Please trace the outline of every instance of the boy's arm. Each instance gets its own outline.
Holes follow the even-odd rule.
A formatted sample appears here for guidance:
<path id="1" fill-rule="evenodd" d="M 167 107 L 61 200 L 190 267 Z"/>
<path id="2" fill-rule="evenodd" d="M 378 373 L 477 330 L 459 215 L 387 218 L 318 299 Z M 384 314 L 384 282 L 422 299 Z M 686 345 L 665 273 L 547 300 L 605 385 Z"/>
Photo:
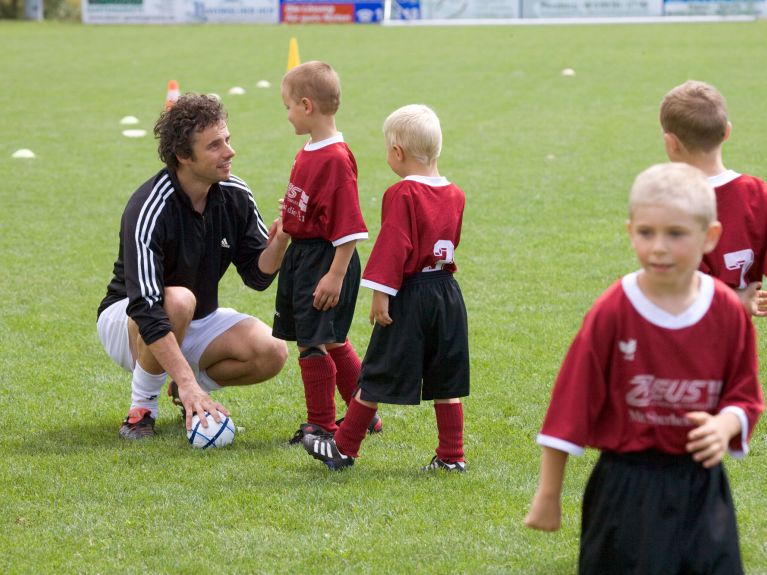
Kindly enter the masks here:
<path id="1" fill-rule="evenodd" d="M 561 519 L 561 494 L 568 453 L 544 445 L 541 461 L 539 484 L 530 509 L 524 521 L 526 526 L 534 529 L 546 531 L 555 531 L 560 527 Z"/>
<path id="2" fill-rule="evenodd" d="M 369 316 L 370 324 L 372 325 L 377 322 L 381 326 L 385 327 L 389 325 L 393 322 L 388 312 L 389 304 L 389 294 L 377 290 L 373 290 L 373 294 L 371 306 L 371 310 Z"/>
<path id="3" fill-rule="evenodd" d="M 326 311 L 337 305 L 339 298 L 343 282 L 345 276 L 356 245 L 356 240 L 353 240 L 336 247 L 334 258 L 329 270 L 320 280 L 315 288 L 313 305 L 317 310 Z"/>

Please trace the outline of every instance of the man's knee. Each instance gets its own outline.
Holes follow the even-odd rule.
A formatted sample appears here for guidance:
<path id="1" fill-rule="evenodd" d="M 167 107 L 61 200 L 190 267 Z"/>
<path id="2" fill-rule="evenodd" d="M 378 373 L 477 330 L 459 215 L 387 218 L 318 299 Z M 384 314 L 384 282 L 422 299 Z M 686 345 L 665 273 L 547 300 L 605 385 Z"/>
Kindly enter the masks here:
<path id="1" fill-rule="evenodd" d="M 196 307 L 196 299 L 193 293 L 189 289 L 179 286 L 165 287 L 163 307 L 169 319 L 174 326 L 178 324 L 186 326 L 193 320 Z"/>
<path id="2" fill-rule="evenodd" d="M 267 377 L 269 378 L 273 377 L 276 375 L 282 370 L 288 358 L 288 347 L 285 341 L 273 337 L 272 336 L 268 352 L 265 354 L 264 363 L 265 370 L 272 373 Z"/>

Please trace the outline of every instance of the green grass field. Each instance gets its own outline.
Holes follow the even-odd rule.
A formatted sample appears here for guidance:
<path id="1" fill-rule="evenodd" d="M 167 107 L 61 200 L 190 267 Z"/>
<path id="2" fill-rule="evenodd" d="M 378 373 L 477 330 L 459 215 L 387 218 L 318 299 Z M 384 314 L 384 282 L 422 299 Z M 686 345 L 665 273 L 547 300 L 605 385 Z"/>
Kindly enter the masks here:
<path id="1" fill-rule="evenodd" d="M 590 303 L 617 277 L 637 267 L 624 231 L 627 191 L 637 172 L 665 158 L 656 110 L 665 91 L 689 78 L 710 81 L 727 95 L 734 130 L 724 152 L 726 166 L 766 178 L 767 21 L 753 23 L 403 29 L 371 27 L 88 27 L 72 24 L 0 23 L 0 339 L 0 573 L 468 573 L 570 574 L 576 569 L 581 494 L 596 453 L 570 461 L 563 500 L 564 526 L 555 535 L 529 531 L 521 525 L 537 481 L 539 449 L 534 442 L 560 362 Z M 338 124 L 359 161 L 361 206 L 374 239 L 378 232 L 382 192 L 397 179 L 386 166 L 381 128 L 385 115 L 402 104 L 428 103 L 440 114 L 445 134 L 440 170 L 468 193 L 463 235 L 456 257 L 470 318 L 473 392 L 465 402 L 468 474 L 424 476 L 416 470 L 430 459 L 437 438 L 432 407 L 381 407 L 386 433 L 368 440 L 354 469 L 336 475 L 285 442 L 305 416 L 295 349 L 282 374 L 261 385 L 218 394 L 243 430 L 231 448 L 210 452 L 191 450 L 168 398 L 162 398 L 157 439 L 138 445 L 121 441 L 116 432 L 129 404 L 129 377 L 106 358 L 95 335 L 95 311 L 110 277 L 122 209 L 131 192 L 160 167 L 152 138 L 125 139 L 119 119 L 134 114 L 149 133 L 163 105 L 167 80 L 178 79 L 182 91 L 219 92 L 229 110 L 236 174 L 250 182 L 265 218 L 275 217 L 295 153 L 302 144 L 287 122 L 278 89 L 291 36 L 297 37 L 302 60 L 325 59 L 340 71 L 344 90 Z M 748 574 L 767 573 L 767 425 L 760 423 L 746 461 L 726 461 L 737 505 L 743 556 Z M 275 286 L 262 295 L 246 289 L 233 272 L 222 283 L 221 302 L 270 321 Z M 370 292 L 362 290 L 350 338 L 361 353 L 367 348 Z M 35 160 L 11 159 L 18 148 L 32 148 Z M 232 85 L 246 88 L 244 96 L 226 95 Z M 374 242 L 360 244 L 363 265 Z M 763 352 L 767 322 L 758 325 Z M 574 78 L 559 75 L 566 66 L 576 70 Z M 262 78 L 272 83 L 272 89 L 255 88 Z"/>

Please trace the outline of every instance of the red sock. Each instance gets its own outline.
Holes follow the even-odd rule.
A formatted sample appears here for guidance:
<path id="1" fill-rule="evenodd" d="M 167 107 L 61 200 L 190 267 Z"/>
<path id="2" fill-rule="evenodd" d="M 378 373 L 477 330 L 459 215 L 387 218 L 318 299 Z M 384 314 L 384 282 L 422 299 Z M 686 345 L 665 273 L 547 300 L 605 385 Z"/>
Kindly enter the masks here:
<path id="1" fill-rule="evenodd" d="M 335 422 L 336 416 L 335 401 L 336 369 L 335 364 L 328 354 L 320 356 L 313 356 L 299 359 L 299 363 L 304 387 L 307 410 L 307 423 L 317 425 L 330 432 L 335 432 L 337 428 Z"/>
<path id="2" fill-rule="evenodd" d="M 336 366 L 337 371 L 336 378 L 336 385 L 344 401 L 348 406 L 357 388 L 357 383 L 361 368 L 361 361 L 353 346 L 347 339 L 343 346 L 330 349 L 328 351 Z"/>
<path id="3" fill-rule="evenodd" d="M 335 441 L 340 451 L 344 454 L 355 458 L 359 456 L 358 452 L 361 444 L 367 433 L 368 427 L 376 413 L 377 409 L 369 407 L 354 399 L 350 403 L 344 419 L 335 435 Z"/>
<path id="4" fill-rule="evenodd" d="M 464 419 L 462 405 L 461 403 L 434 403 L 438 432 L 439 444 L 436 450 L 437 457 L 446 462 L 453 463 L 457 461 L 464 461 L 463 438 Z"/>

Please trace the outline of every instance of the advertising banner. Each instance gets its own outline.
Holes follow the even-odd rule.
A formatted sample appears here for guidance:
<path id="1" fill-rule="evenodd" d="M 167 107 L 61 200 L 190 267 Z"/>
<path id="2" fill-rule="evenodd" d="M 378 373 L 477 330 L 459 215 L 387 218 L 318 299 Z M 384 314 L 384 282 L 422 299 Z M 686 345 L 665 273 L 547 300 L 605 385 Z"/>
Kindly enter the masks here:
<path id="1" fill-rule="evenodd" d="M 314 0 L 280 0 L 280 21 L 287 24 L 324 24 L 379 23 L 383 18 L 383 0 L 371 2 Z"/>
<path id="2" fill-rule="evenodd" d="M 706 16 L 767 15 L 767 2 L 764 0 L 714 0 L 710 1 L 702 0 L 664 0 L 664 15 L 677 16 Z"/>
<path id="3" fill-rule="evenodd" d="M 523 0 L 522 18 L 555 18 L 578 17 L 638 17 L 661 16 L 658 3 L 650 0 Z"/>
<path id="4" fill-rule="evenodd" d="M 82 22 L 92 24 L 172 24 L 195 23 L 277 23 L 278 19 L 279 0 L 81 0 Z"/>

